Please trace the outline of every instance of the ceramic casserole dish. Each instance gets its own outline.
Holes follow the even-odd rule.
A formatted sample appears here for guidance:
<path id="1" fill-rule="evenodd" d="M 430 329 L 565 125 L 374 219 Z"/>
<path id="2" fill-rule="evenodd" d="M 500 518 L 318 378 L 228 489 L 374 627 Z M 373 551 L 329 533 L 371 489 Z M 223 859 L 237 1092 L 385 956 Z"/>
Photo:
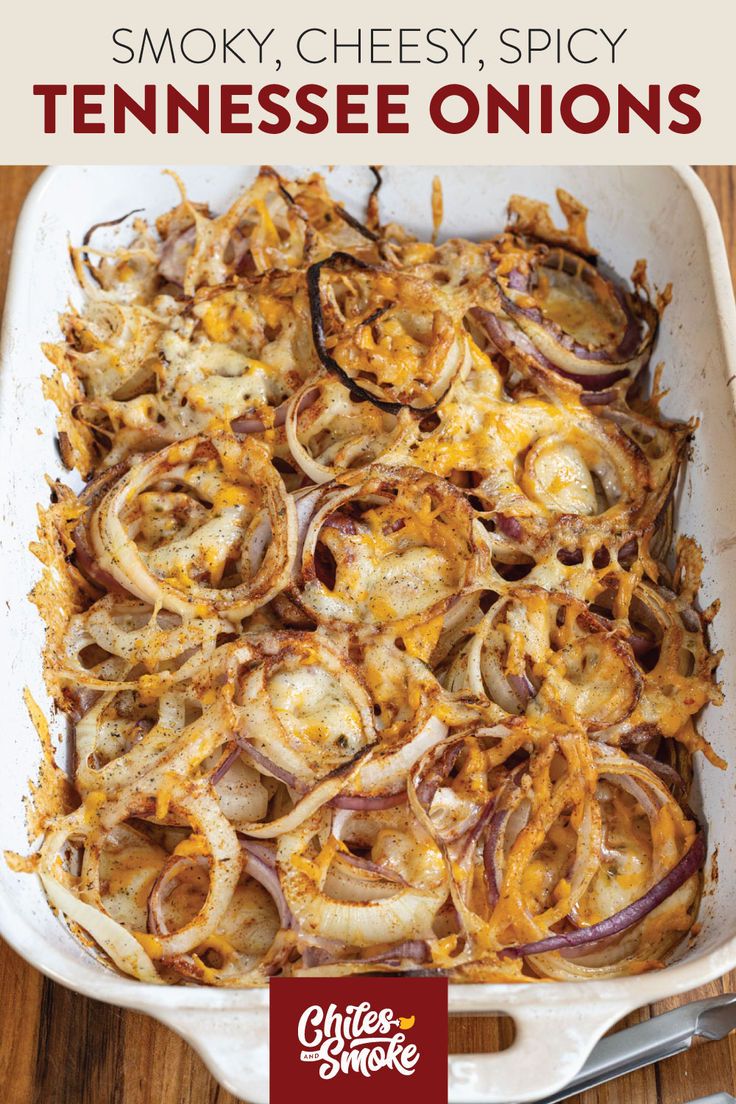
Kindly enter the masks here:
<path id="1" fill-rule="evenodd" d="M 732 829 L 736 743 L 729 706 L 736 688 L 736 604 L 731 591 L 736 572 L 736 311 L 719 221 L 704 187 L 691 170 L 668 167 L 446 167 L 388 168 L 381 197 L 382 215 L 426 236 L 431 230 L 430 194 L 433 175 L 440 174 L 444 195 L 443 236 L 479 237 L 502 228 L 507 197 L 516 192 L 553 203 L 556 187 L 563 187 L 590 207 L 590 237 L 618 272 L 629 273 L 638 257 L 648 258 L 650 276 L 659 286 L 672 279 L 675 295 L 664 319 L 654 359 L 666 361 L 665 385 L 671 389 L 663 412 L 677 418 L 699 417 L 700 424 L 678 496 L 678 531 L 696 537 L 707 559 L 700 602 L 723 601 L 712 632 L 712 646 L 726 653 L 718 673 L 727 699 L 724 709 L 708 708 L 701 722 L 703 732 L 731 767 L 723 773 L 699 759 L 692 803 L 709 828 L 706 886 L 700 916 L 702 931 L 664 970 L 607 981 L 506 985 L 450 985 L 450 1014 L 508 1014 L 515 1022 L 515 1043 L 501 1054 L 449 1056 L 449 1101 L 529 1101 L 557 1090 L 575 1075 L 599 1037 L 630 1010 L 698 986 L 736 966 L 736 843 Z M 3 330 L 0 417 L 3 463 L 0 499 L 3 600 L 0 606 L 0 643 L 4 660 L 3 768 L 0 772 L 1 847 L 28 851 L 23 799 L 38 767 L 40 747 L 21 696 L 26 685 L 41 706 L 48 706 L 41 672 L 42 623 L 27 597 L 40 568 L 27 550 L 37 523 L 36 505 L 45 495 L 44 475 L 65 476 L 54 443 L 55 410 L 42 399 L 40 376 L 46 369 L 39 343 L 56 339 L 58 313 L 77 292 L 66 245 L 80 241 L 87 227 L 138 207 L 151 219 L 177 202 L 171 179 L 152 166 L 59 167 L 45 171 L 29 195 L 17 228 Z M 255 1104 L 268 1100 L 268 991 L 152 986 L 114 974 L 83 949 L 50 910 L 37 879 L 17 874 L 0 862 L 0 934 L 39 971 L 82 994 L 151 1014 L 188 1039 L 226 1089 Z M 255 171 L 245 167 L 179 168 L 191 196 L 223 210 Z M 358 213 L 372 181 L 366 168 L 323 170 L 333 195 Z M 285 167 L 285 175 L 300 174 L 300 167 Z"/>

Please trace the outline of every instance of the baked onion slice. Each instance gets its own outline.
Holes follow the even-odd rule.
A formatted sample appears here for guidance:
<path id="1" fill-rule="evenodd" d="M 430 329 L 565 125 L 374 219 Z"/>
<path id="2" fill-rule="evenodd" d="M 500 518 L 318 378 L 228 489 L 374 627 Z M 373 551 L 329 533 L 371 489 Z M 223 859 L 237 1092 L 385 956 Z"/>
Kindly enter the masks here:
<path id="1" fill-rule="evenodd" d="M 90 546 L 87 524 L 89 517 L 107 492 L 114 486 L 129 467 L 128 463 L 122 462 L 101 472 L 88 482 L 79 496 L 79 502 L 86 507 L 85 513 L 76 524 L 72 532 L 72 538 L 75 550 L 74 555 L 75 564 L 83 575 L 98 591 L 125 594 L 115 579 L 107 572 L 100 569 Z"/>
<path id="2" fill-rule="evenodd" d="M 274 852 L 266 846 L 242 841 L 244 866 L 243 873 L 217 930 L 190 954 L 176 956 L 170 964 L 182 976 L 217 986 L 248 986 L 262 984 L 289 958 L 292 942 L 288 933 L 290 918 L 277 875 Z M 155 936 L 166 935 L 182 926 L 201 909 L 208 890 L 208 862 L 203 856 L 174 853 L 163 867 L 151 889 L 148 901 L 148 928 Z"/>
<path id="3" fill-rule="evenodd" d="M 517 225 L 514 232 L 499 237 L 491 267 L 500 294 L 503 311 L 532 343 L 544 359 L 557 372 L 589 391 L 600 391 L 622 380 L 632 382 L 649 360 L 659 324 L 659 311 L 639 285 L 633 291 L 611 270 L 596 258 L 586 257 L 564 244 L 550 245 L 519 236 Z"/>
<path id="4" fill-rule="evenodd" d="M 75 783 L 82 794 L 97 791 L 112 793 L 154 769 L 167 750 L 188 724 L 201 715 L 199 703 L 181 693 L 169 692 L 152 699 L 151 695 L 131 689 L 102 694 L 75 726 L 75 741 L 76 759 Z"/>
<path id="5" fill-rule="evenodd" d="M 226 911 L 240 876 L 242 861 L 239 843 L 234 831 L 221 813 L 209 787 L 171 776 L 166 794 L 145 786 L 106 804 L 103 812 L 94 795 L 78 810 L 58 822 L 45 840 L 41 855 L 40 871 L 46 888 L 61 910 L 97 940 L 121 969 L 149 981 L 157 977 L 151 961 L 189 952 L 215 931 Z M 209 886 L 200 908 L 179 930 L 148 939 L 145 930 L 128 930 L 126 923 L 139 919 L 140 910 L 125 910 L 121 916 L 123 923 L 112 918 L 105 905 L 110 903 L 111 879 L 103 879 L 104 856 L 110 844 L 119 848 L 121 832 L 130 832 L 124 822 L 130 818 L 153 818 L 165 822 L 175 816 L 191 826 L 210 867 Z M 62 855 L 75 847 L 83 849 L 80 872 L 74 875 L 64 863 Z M 151 879 L 145 872 L 141 888 Z"/>
<path id="6" fill-rule="evenodd" d="M 470 345 L 462 320 L 466 309 L 465 297 L 446 293 L 428 281 L 390 269 L 372 267 L 349 255 L 339 252 L 311 266 L 307 274 L 314 345 L 324 368 L 338 376 L 358 400 L 369 401 L 385 411 L 396 415 L 403 407 L 426 414 L 435 408 L 456 378 L 470 367 Z"/>
<path id="7" fill-rule="evenodd" d="M 320 366 L 312 347 L 304 276 L 297 273 L 275 272 L 267 276 L 238 280 L 237 284 L 199 290 L 176 331 L 168 330 L 161 343 L 163 365 L 160 371 L 156 399 L 166 418 L 167 432 L 177 439 L 211 431 L 211 425 L 230 423 L 234 433 L 262 432 L 283 420 L 286 400 Z"/>
<path id="8" fill-rule="evenodd" d="M 259 768 L 275 776 L 297 791 L 306 792 L 320 780 L 343 768 L 375 742 L 376 734 L 372 705 L 360 672 L 350 660 L 346 652 L 313 633 L 276 633 L 262 644 L 262 660 L 240 675 L 236 696 L 237 739 Z"/>
<path id="9" fill-rule="evenodd" d="M 214 657 L 220 636 L 233 628 L 229 622 L 217 617 L 197 617 L 186 619 L 170 611 L 153 608 L 135 599 L 109 594 L 95 602 L 86 612 L 71 617 L 65 641 L 65 655 L 59 658 L 61 674 L 70 685 L 70 694 L 77 696 L 77 688 L 107 690 L 133 688 L 141 678 L 146 678 L 151 691 L 153 682 L 162 686 L 185 680 L 194 668 Z"/>
<path id="10" fill-rule="evenodd" d="M 614 541 L 623 531 L 644 528 L 655 521 L 659 507 L 649 463 L 635 442 L 616 426 L 580 410 L 573 427 L 568 419 L 560 420 L 558 410 L 536 401 L 515 403 L 502 430 L 509 444 L 491 470 L 480 470 L 473 489 L 474 496 L 488 506 L 488 516 L 500 533 L 528 552 L 539 547 L 546 540 L 573 550 L 590 535 L 601 546 L 609 535 Z"/>
<path id="11" fill-rule="evenodd" d="M 92 938 L 119 970 L 140 980 L 155 983 L 162 981 L 152 959 L 126 924 L 131 914 L 130 899 L 126 900 L 127 907 L 122 917 L 118 918 L 115 907 L 108 911 L 100 893 L 91 904 L 81 896 L 80 859 L 95 827 L 83 805 L 67 816 L 56 818 L 50 825 L 40 853 L 39 876 L 47 896 L 53 907 L 83 934 L 85 942 Z M 144 878 L 137 881 L 147 890 L 146 883 L 151 876 L 146 864 L 138 862 L 144 871 Z M 123 834 L 121 842 L 130 844 L 130 839 Z M 142 913 L 134 911 L 134 922 Z M 117 840 L 121 841 L 120 828 L 117 828 Z M 139 849 L 136 858 L 142 859 Z"/>
<path id="12" fill-rule="evenodd" d="M 329 835 L 323 842 L 320 837 L 325 821 L 313 818 L 294 832 L 280 836 L 277 845 L 277 863 L 285 897 L 300 935 L 333 941 L 345 947 L 361 947 L 432 937 L 432 921 L 449 892 L 442 856 L 429 840 L 419 840 L 410 832 L 387 833 L 373 849 L 372 856 L 379 866 L 391 864 L 394 874 L 400 874 L 401 881 L 365 870 L 360 878 L 356 867 L 352 878 L 341 877 L 331 868 L 340 843 Z"/>
<path id="13" fill-rule="evenodd" d="M 715 679 L 715 671 L 719 657 L 708 651 L 701 615 L 691 606 L 692 595 L 686 585 L 680 595 L 645 580 L 628 595 L 619 593 L 619 588 L 604 591 L 596 597 L 596 608 L 613 619 L 620 633 L 629 643 L 644 677 L 640 700 L 629 716 L 601 735 L 607 743 L 637 748 L 651 738 L 674 737 L 692 751 L 701 750 L 713 765 L 724 767 L 724 762 L 696 730 L 691 721 L 707 702 L 721 703 L 722 693 Z M 688 545 L 680 548 L 680 554 L 686 558 L 693 548 Z"/>
<path id="14" fill-rule="evenodd" d="M 306 532 L 291 595 L 316 622 L 369 627 L 391 625 L 405 627 L 438 616 L 469 588 L 484 568 L 487 555 L 485 535 L 466 500 L 455 487 L 416 468 L 375 465 L 365 472 L 350 473 L 325 486 L 317 499 Z"/>
<path id="15" fill-rule="evenodd" d="M 601 858 L 594 875 L 570 912 L 571 925 L 530 942 L 506 948 L 502 954 L 529 957 L 542 974 L 549 972 L 554 976 L 575 976 L 574 963 L 579 962 L 581 976 L 606 976 L 642 960 L 649 961 L 671 949 L 689 929 L 700 892 L 700 871 L 705 858 L 705 838 L 657 777 L 644 766 L 619 753 L 594 749 L 595 766 L 600 775 L 595 796 L 602 814 Z M 558 964 L 547 957 L 556 950 L 564 953 L 566 962 Z"/>
<path id="16" fill-rule="evenodd" d="M 166 318 L 138 304 L 117 301 L 108 293 L 98 293 L 90 297 L 83 315 L 73 312 L 64 315 L 61 321 L 65 335 L 73 347 L 75 369 L 84 386 L 84 394 L 90 402 L 110 400 L 125 402 L 144 392 L 155 374 L 157 362 L 157 346 Z"/>
<path id="17" fill-rule="evenodd" d="M 221 811 L 211 787 L 206 782 L 192 782 L 172 773 L 166 779 L 165 784 L 147 793 L 145 785 L 120 797 L 106 806 L 100 818 L 100 827 L 87 844 L 79 892 L 83 899 L 99 905 L 101 888 L 97 857 L 104 844 L 107 833 L 123 821 L 133 817 L 164 823 L 171 822 L 188 824 L 196 838 L 196 847 L 206 859 L 209 869 L 208 887 L 200 908 L 177 929 L 144 942 L 152 959 L 166 958 L 190 952 L 216 931 L 229 906 L 242 871 L 242 855 L 236 833 Z"/>
<path id="18" fill-rule="evenodd" d="M 659 324 L 658 312 L 648 299 L 633 293 L 614 275 L 605 275 L 601 268 L 562 248 L 535 252 L 530 258 L 530 272 L 522 276 L 515 268 L 513 281 L 507 276 L 495 274 L 502 290 L 504 310 L 556 369 L 589 391 L 599 391 L 622 379 L 634 380 L 649 359 Z"/>
<path id="19" fill-rule="evenodd" d="M 643 678 L 629 643 L 612 629 L 611 622 L 591 612 L 583 602 L 565 593 L 522 586 L 498 600 L 456 648 L 444 677 L 449 689 L 469 688 L 475 695 L 488 697 L 510 714 L 526 714 L 529 718 L 549 716 L 563 723 L 583 726 L 590 733 L 621 724 L 636 707 L 642 694 Z"/>
<path id="20" fill-rule="evenodd" d="M 285 430 L 291 456 L 308 478 L 318 485 L 327 482 L 349 469 L 363 468 L 380 459 L 399 444 L 408 431 L 407 415 L 401 413 L 397 418 L 372 404 L 356 403 L 350 391 L 332 375 L 309 381 L 290 398 L 285 417 Z"/>
<path id="21" fill-rule="evenodd" d="M 159 271 L 164 278 L 182 287 L 185 294 L 191 296 L 202 286 L 219 285 L 240 274 L 250 275 L 276 269 L 296 268 L 304 261 L 311 233 L 305 217 L 277 172 L 265 165 L 249 188 L 245 189 L 224 213 L 214 216 L 207 207 L 189 200 L 181 180 L 172 173 L 183 199 L 179 206 L 157 220 L 157 228 L 161 237 Z"/>
<path id="22" fill-rule="evenodd" d="M 91 542 L 98 564 L 132 594 L 186 617 L 219 615 L 237 622 L 280 592 L 289 577 L 296 544 L 296 518 L 293 504 L 265 448 L 249 438 L 241 441 L 223 433 L 210 438 L 200 437 L 171 446 L 138 463 L 105 496 L 89 522 Z"/>

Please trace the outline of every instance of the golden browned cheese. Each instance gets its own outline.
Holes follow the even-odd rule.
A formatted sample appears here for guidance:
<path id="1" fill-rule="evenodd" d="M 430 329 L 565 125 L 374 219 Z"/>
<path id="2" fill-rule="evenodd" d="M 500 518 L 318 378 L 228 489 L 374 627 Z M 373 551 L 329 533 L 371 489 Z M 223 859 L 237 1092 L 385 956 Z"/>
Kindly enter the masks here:
<path id="1" fill-rule="evenodd" d="M 580 201 L 559 193 L 566 229 L 557 228 L 547 205 L 512 196 L 509 227 L 481 242 L 438 239 L 445 210 L 439 178 L 431 191 L 432 238 L 421 242 L 397 224 L 381 225 L 376 191 L 364 222 L 331 197 L 321 176 L 287 181 L 268 168 L 220 214 L 186 195 L 152 227 L 137 219 L 122 247 L 94 234 L 73 252 L 81 300 L 61 318 L 62 340 L 44 349 L 53 367 L 44 392 L 58 406 L 60 451 L 75 488 L 54 482 L 33 549 L 44 569 L 32 596 L 48 627 L 44 661 L 48 691 L 69 725 L 68 773 L 55 762 L 47 717 L 28 699 L 43 749 L 43 766 L 28 803 L 32 857 L 6 856 L 13 869 L 39 874 L 52 906 L 105 964 L 145 981 L 236 986 L 265 985 L 270 976 L 437 969 L 461 982 L 610 977 L 659 965 L 694 926 L 701 889 L 704 838 L 687 802 L 696 753 L 713 769 L 725 766 L 698 730 L 698 713 L 721 699 L 706 631 L 715 611 L 696 606 L 703 556 L 687 537 L 673 542 L 673 494 L 692 427 L 661 416 L 659 380 L 648 394 L 645 374 L 668 293 L 651 302 L 641 264 L 630 286 L 597 264 Z"/>

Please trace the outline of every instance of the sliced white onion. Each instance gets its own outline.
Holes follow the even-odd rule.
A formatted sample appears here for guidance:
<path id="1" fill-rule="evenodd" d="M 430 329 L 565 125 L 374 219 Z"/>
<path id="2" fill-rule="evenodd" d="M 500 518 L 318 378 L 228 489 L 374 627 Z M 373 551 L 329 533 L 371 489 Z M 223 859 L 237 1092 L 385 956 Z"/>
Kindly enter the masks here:
<path id="1" fill-rule="evenodd" d="M 309 875 L 298 868 L 298 860 L 315 834 L 315 824 L 311 821 L 295 832 L 280 836 L 277 847 L 277 860 L 286 899 L 300 931 L 338 941 L 348 946 L 365 947 L 374 944 L 430 937 L 432 920 L 447 896 L 447 885 L 441 857 L 427 840 L 422 844 L 427 870 L 426 888 L 404 887 L 388 896 L 359 901 L 338 900 L 320 889 Z"/>
<path id="2" fill-rule="evenodd" d="M 103 499 L 90 521 L 91 543 L 100 564 L 127 590 L 145 601 L 173 611 L 184 617 L 215 615 L 238 621 L 275 596 L 285 585 L 291 572 L 297 537 L 295 507 L 270 459 L 267 449 L 248 438 L 241 441 L 222 433 L 211 438 L 200 437 L 177 443 L 136 464 Z M 167 567 L 152 569 L 138 547 L 123 516 L 148 487 L 185 480 L 190 471 L 208 471 L 207 465 L 214 465 L 222 471 L 221 490 L 222 505 L 217 516 L 210 517 L 191 536 L 172 541 L 168 547 L 176 550 L 177 556 L 207 562 L 210 556 L 224 563 L 232 546 L 247 544 L 238 554 L 250 561 L 251 545 L 256 546 L 258 566 L 254 576 L 229 589 L 202 585 L 189 576 L 183 580 L 165 574 Z M 256 488 L 264 503 L 249 529 L 243 530 L 242 506 L 228 504 L 228 490 L 246 484 Z M 267 515 L 272 538 L 264 555 L 267 534 L 263 509 Z M 164 551 L 160 546 L 147 557 L 158 563 Z"/>
<path id="3" fill-rule="evenodd" d="M 139 980 L 162 985 L 154 964 L 134 935 L 99 909 L 82 901 L 48 873 L 40 873 L 40 877 L 49 900 L 61 913 L 87 931 L 124 974 L 131 974 Z"/>

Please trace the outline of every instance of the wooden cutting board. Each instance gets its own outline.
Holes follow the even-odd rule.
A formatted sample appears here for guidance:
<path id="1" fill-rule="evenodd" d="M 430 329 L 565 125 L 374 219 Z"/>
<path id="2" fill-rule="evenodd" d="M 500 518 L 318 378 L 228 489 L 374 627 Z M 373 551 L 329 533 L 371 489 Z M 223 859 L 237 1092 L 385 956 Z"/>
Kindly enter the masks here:
<path id="1" fill-rule="evenodd" d="M 220 1088 L 191 1049 L 171 1031 L 145 1016 L 83 998 L 42 977 L 0 940 L 0 1089 L 3 1104 L 236 1104 L 236 1098 Z M 717 1091 L 736 1091 L 736 1034 L 718 1043 L 696 1044 L 690 1052 L 633 1074 L 573 1099 L 575 1104 L 680 1104 Z M 16 219 L 27 190 L 41 170 L 32 166 L 0 167 L 0 301 L 4 301 L 9 258 Z M 461 1017 L 450 1020 L 450 1052 L 467 1053 L 498 1049 L 511 1041 L 507 1020 Z M 736 166 L 718 166 L 697 169 L 714 196 L 722 221 L 733 275 L 736 271 Z M 620 1024 L 625 1026 L 699 996 L 711 996 L 736 987 L 736 971 L 700 990 L 636 1013 Z"/>

